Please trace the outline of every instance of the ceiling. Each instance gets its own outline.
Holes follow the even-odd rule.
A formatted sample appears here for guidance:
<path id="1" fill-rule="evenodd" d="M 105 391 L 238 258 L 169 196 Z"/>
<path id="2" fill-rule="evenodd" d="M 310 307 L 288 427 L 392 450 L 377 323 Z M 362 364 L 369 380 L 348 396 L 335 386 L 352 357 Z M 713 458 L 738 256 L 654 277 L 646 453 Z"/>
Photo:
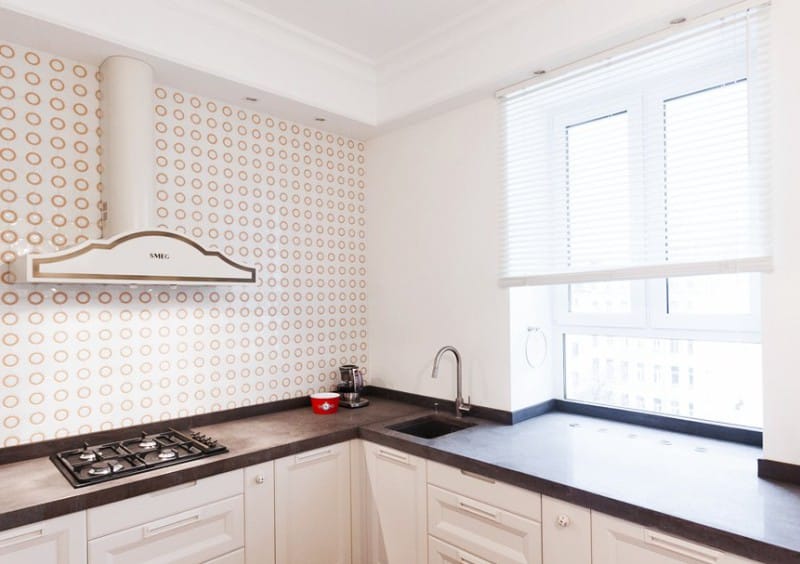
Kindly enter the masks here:
<path id="1" fill-rule="evenodd" d="M 442 30 L 502 0 L 303 0 L 239 0 L 240 2 L 319 37 L 337 44 L 373 62 L 378 62 L 386 56 Z"/>

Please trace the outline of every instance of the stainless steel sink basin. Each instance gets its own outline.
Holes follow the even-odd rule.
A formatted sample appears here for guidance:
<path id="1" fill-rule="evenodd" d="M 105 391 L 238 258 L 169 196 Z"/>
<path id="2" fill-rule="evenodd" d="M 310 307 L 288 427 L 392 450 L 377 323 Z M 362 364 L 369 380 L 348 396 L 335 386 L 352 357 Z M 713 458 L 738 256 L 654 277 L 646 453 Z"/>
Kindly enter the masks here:
<path id="1" fill-rule="evenodd" d="M 393 425 L 388 426 L 389 429 L 421 438 L 435 438 L 475 426 L 476 424 L 457 419 L 446 417 L 439 415 L 430 415 L 424 417 Z"/>

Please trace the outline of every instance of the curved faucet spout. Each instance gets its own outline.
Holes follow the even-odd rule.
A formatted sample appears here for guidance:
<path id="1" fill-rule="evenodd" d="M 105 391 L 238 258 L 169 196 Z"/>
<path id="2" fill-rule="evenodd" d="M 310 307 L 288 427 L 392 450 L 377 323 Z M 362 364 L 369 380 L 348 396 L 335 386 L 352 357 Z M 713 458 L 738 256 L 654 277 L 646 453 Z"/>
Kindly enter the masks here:
<path id="1" fill-rule="evenodd" d="M 456 376 L 457 392 L 455 409 L 457 418 L 461 418 L 463 414 L 470 411 L 472 405 L 469 403 L 470 397 L 465 403 L 462 393 L 462 367 L 461 356 L 456 348 L 448 345 L 441 348 L 436 354 L 432 371 L 432 378 L 437 378 L 440 360 L 445 353 L 452 352 L 456 360 Z"/>

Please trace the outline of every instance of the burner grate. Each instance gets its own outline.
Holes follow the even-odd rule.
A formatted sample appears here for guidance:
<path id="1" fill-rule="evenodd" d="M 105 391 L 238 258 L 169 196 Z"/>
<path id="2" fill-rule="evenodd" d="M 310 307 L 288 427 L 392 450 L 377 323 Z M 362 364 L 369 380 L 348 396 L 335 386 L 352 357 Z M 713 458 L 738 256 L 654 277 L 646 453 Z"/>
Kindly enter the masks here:
<path id="1" fill-rule="evenodd" d="M 141 437 L 91 446 L 85 442 L 82 448 L 63 451 L 50 456 L 54 463 L 75 488 L 102 482 L 157 468 L 189 461 L 228 451 L 225 447 L 205 435 L 189 431 L 185 432 L 170 429 L 164 432 L 150 435 L 143 433 Z"/>

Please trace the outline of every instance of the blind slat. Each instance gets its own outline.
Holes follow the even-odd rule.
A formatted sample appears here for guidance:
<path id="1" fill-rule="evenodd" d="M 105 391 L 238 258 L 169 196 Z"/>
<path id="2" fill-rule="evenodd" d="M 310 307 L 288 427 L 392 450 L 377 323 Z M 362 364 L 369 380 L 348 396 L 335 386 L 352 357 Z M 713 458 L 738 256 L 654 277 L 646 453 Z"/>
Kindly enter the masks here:
<path id="1" fill-rule="evenodd" d="M 500 99 L 503 114 L 504 210 L 501 284 L 505 286 L 565 283 L 767 270 L 772 267 L 769 222 L 769 106 L 767 77 L 769 61 L 768 6 L 761 6 L 732 14 L 547 81 L 504 94 Z"/>

